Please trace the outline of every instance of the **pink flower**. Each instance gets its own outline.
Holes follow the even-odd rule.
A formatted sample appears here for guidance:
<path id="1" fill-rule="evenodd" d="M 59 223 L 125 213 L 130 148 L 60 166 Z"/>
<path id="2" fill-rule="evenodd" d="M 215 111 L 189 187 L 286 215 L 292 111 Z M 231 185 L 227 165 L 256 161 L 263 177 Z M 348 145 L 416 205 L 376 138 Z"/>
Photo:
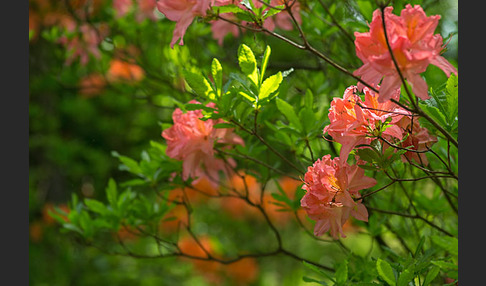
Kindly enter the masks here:
<path id="1" fill-rule="evenodd" d="M 227 146 L 237 144 L 244 145 L 243 141 L 240 137 L 233 133 L 233 129 L 221 128 L 214 128 L 215 124 L 224 122 L 221 119 L 217 120 L 210 119 L 205 121 L 201 120 L 203 115 L 201 110 L 188 111 L 187 113 L 183 113 L 181 109 L 177 108 L 172 115 L 174 125 L 162 132 L 162 136 L 168 143 L 166 154 L 170 157 L 179 160 L 183 160 L 183 172 L 182 176 L 185 181 L 190 177 L 196 179 L 195 183 L 205 176 L 216 188 L 218 184 L 219 170 L 228 175 L 227 167 L 222 159 L 216 158 L 214 152 L 214 143 L 226 144 Z M 235 163 L 233 159 L 226 159 L 230 165 L 234 167 Z M 205 106 L 215 108 L 215 103 L 210 103 Z M 193 100 L 189 102 L 198 104 L 199 102 Z"/>
<path id="2" fill-rule="evenodd" d="M 417 116 L 413 118 L 413 125 L 412 123 L 412 119 L 408 117 L 404 117 L 396 124 L 408 133 L 408 137 L 401 143 L 401 147 L 408 148 L 415 150 L 420 152 L 420 153 L 409 151 L 403 154 L 402 161 L 407 162 L 407 160 L 414 160 L 418 163 L 425 165 L 428 165 L 428 161 L 425 153 L 420 151 L 425 151 L 438 141 L 436 137 L 429 134 L 428 129 L 420 126 Z"/>
<path id="3" fill-rule="evenodd" d="M 206 12 L 210 5 L 211 0 L 159 0 L 157 3 L 157 7 L 159 11 L 165 15 L 169 20 L 177 22 L 174 31 L 172 40 L 170 44 L 172 49 L 174 45 L 179 39 L 179 45 L 183 45 L 183 37 L 187 29 L 193 20 L 197 16 L 206 16 Z"/>
<path id="4" fill-rule="evenodd" d="M 359 220 L 368 221 L 368 213 L 366 207 L 361 203 L 359 191 L 373 186 L 377 183 L 375 179 L 364 176 L 364 170 L 355 165 L 351 166 L 339 158 L 331 159 L 330 155 L 325 155 L 308 168 L 304 178 L 305 183 L 303 187 L 306 193 L 301 200 L 301 205 L 311 219 L 315 220 L 314 235 L 319 236 L 330 230 L 331 234 L 334 239 L 338 239 L 339 234 L 345 238 L 342 227 L 347 220 L 352 216 Z"/>
<path id="5" fill-rule="evenodd" d="M 293 28 L 293 23 L 292 19 L 290 15 L 287 11 L 282 11 L 274 16 L 275 25 L 283 30 L 292 30 Z M 286 1 L 288 5 L 292 5 L 291 7 L 291 11 L 297 22 L 301 25 L 302 21 L 300 14 L 300 3 L 296 0 L 272 0 L 270 4 L 275 7 L 280 5 L 284 5 Z"/>
<path id="6" fill-rule="evenodd" d="M 360 97 L 356 93 L 358 88 L 355 86 L 351 86 L 346 89 L 342 98 L 334 98 L 331 103 L 329 114 L 330 124 L 324 128 L 323 133 L 328 133 L 334 140 L 342 145 L 340 152 L 340 158 L 346 163 L 348 156 L 352 149 L 361 144 L 370 144 L 372 137 L 378 135 L 376 130 L 381 130 L 381 125 L 391 117 L 390 125 L 381 134 L 402 139 L 403 130 L 393 124 L 409 113 L 390 101 L 382 103 L 380 103 L 380 96 L 366 87 L 363 90 L 365 94 L 365 101 L 362 101 Z M 392 98 L 399 100 L 399 90 L 395 90 Z"/>
<path id="7" fill-rule="evenodd" d="M 114 9 L 116 13 L 116 17 L 121 17 L 125 16 L 129 12 L 133 5 L 132 0 L 113 0 L 113 9 Z"/>
<path id="8" fill-rule="evenodd" d="M 385 7 L 385 17 L 389 44 L 402 74 L 412 86 L 412 90 L 420 99 L 429 99 L 426 82 L 419 74 L 424 72 L 430 64 L 436 65 L 448 75 L 452 73 L 457 74 L 456 68 L 440 55 L 443 49 L 443 38 L 438 34 L 433 34 L 440 18 L 439 15 L 427 17 L 419 4 L 412 7 L 409 3 L 399 16 L 392 14 L 393 7 Z M 389 100 L 396 89 L 400 88 L 402 83 L 389 52 L 383 27 L 381 10 L 376 9 L 374 13 L 369 32 L 363 33 L 355 32 L 356 54 L 364 63 L 354 74 L 361 77 L 361 79 L 375 86 L 381 83 L 381 94 L 380 103 Z M 362 88 L 363 84 L 359 83 L 357 87 Z"/>
<path id="9" fill-rule="evenodd" d="M 237 25 L 228 22 L 221 19 L 217 19 L 219 20 L 212 21 L 211 24 L 211 28 L 212 34 L 214 39 L 218 40 L 218 44 L 221 46 L 223 45 L 223 41 L 225 36 L 230 33 L 235 37 L 239 37 L 239 30 Z M 224 18 L 232 21 L 236 21 L 238 19 L 231 13 L 225 13 L 219 15 Z"/>
<path id="10" fill-rule="evenodd" d="M 155 0 L 137 0 L 137 4 L 138 6 L 135 17 L 138 22 L 142 22 L 143 20 L 147 18 L 153 21 L 157 20 L 157 19 L 154 13 L 154 9 L 155 9 L 157 5 L 157 1 Z"/>
<path id="11" fill-rule="evenodd" d="M 80 36 L 77 35 L 71 38 L 64 36 L 59 39 L 60 43 L 65 46 L 69 53 L 69 55 L 66 60 L 65 64 L 70 65 L 77 58 L 79 58 L 81 65 L 86 65 L 89 60 L 89 56 L 91 55 L 98 59 L 102 56 L 99 49 L 99 45 L 106 34 L 107 34 L 106 27 L 102 26 L 96 29 L 91 26 L 87 24 L 84 24 L 79 27 Z M 68 27 L 67 30 L 69 32 L 74 32 L 76 27 Z"/>

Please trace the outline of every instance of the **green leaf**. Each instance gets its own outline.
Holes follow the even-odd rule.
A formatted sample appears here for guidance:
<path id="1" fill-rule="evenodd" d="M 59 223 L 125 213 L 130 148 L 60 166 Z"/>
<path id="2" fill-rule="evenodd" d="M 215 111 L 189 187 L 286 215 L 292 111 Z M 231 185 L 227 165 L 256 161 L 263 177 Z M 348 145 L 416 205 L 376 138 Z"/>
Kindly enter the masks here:
<path id="1" fill-rule="evenodd" d="M 397 282 L 397 286 L 406 286 L 408 285 L 410 281 L 412 281 L 415 276 L 413 272 L 411 270 L 407 269 L 406 269 L 402 272 L 401 272 Z"/>
<path id="2" fill-rule="evenodd" d="M 366 1 L 362 1 L 358 0 L 357 3 L 358 6 L 361 13 L 365 18 L 366 20 L 370 22 L 372 20 L 373 8 L 370 2 L 365 0 Z"/>
<path id="3" fill-rule="evenodd" d="M 187 83 L 190 87 L 197 95 L 208 98 L 212 100 L 214 100 L 215 99 L 215 95 L 210 83 L 203 75 L 190 71 L 186 70 L 183 70 L 183 76 Z"/>
<path id="4" fill-rule="evenodd" d="M 271 53 L 271 49 L 270 46 L 267 45 L 264 53 L 263 56 L 261 69 L 259 83 L 260 81 L 260 85 L 263 81 L 264 75 L 266 71 L 269 59 Z"/>
<path id="5" fill-rule="evenodd" d="M 223 78 L 222 67 L 219 61 L 215 58 L 214 58 L 211 65 L 211 71 L 215 84 L 216 87 L 219 92 L 219 96 L 221 96 L 222 92 L 222 86 L 223 86 L 222 82 Z"/>
<path id="6" fill-rule="evenodd" d="M 314 96 L 311 90 L 309 89 L 307 89 L 305 94 L 304 97 L 304 103 L 305 107 L 310 108 L 308 109 L 312 110 L 314 102 Z"/>
<path id="7" fill-rule="evenodd" d="M 305 276 L 303 276 L 302 279 L 304 282 L 311 283 L 317 283 L 323 285 L 329 285 L 323 281 L 319 281 L 315 279 Z"/>
<path id="8" fill-rule="evenodd" d="M 431 263 L 441 268 L 441 269 L 450 270 L 458 270 L 458 265 L 455 264 L 450 262 L 442 261 L 431 261 Z"/>
<path id="9" fill-rule="evenodd" d="M 274 6 L 274 8 L 270 8 L 269 10 L 265 11 L 264 16 L 263 14 L 263 19 L 265 19 L 269 17 L 273 16 L 283 11 L 281 10 L 285 8 L 285 5 L 277 5 L 279 6 Z M 277 9 L 274 9 L 275 8 Z"/>
<path id="10" fill-rule="evenodd" d="M 105 191 L 106 191 L 106 193 L 107 199 L 110 205 L 114 207 L 116 204 L 118 200 L 117 190 L 117 186 L 115 180 L 112 178 L 110 178 L 108 182 L 108 185 Z"/>
<path id="11" fill-rule="evenodd" d="M 242 9 L 235 5 L 231 4 L 230 5 L 220 6 L 212 6 L 214 12 L 221 14 L 228 13 L 234 13 L 241 12 L 242 10 Z"/>
<path id="12" fill-rule="evenodd" d="M 389 263 L 379 258 L 378 259 L 376 263 L 376 268 L 381 278 L 390 285 L 394 286 L 395 284 L 396 286 L 396 279 L 392 268 Z"/>
<path id="13" fill-rule="evenodd" d="M 427 274 L 424 281 L 423 286 L 426 286 L 430 284 L 435 278 L 439 273 L 440 272 L 440 268 L 438 267 L 433 267 Z"/>
<path id="14" fill-rule="evenodd" d="M 414 254 L 414 257 L 417 257 L 421 249 L 422 248 L 425 241 L 425 236 L 422 236 L 421 240 L 420 240 L 419 244 L 418 244 Z"/>
<path id="15" fill-rule="evenodd" d="M 302 127 L 298 117 L 297 116 L 294 110 L 294 107 L 285 101 L 279 98 L 276 98 L 276 101 L 277 107 L 282 114 L 286 117 L 291 125 L 295 126 L 298 130 L 302 130 Z"/>
<path id="16" fill-rule="evenodd" d="M 448 122 L 452 123 L 454 121 L 458 114 L 458 77 L 453 74 L 451 74 L 451 75 L 448 79 L 446 85 L 446 91 L 448 110 L 448 114 L 450 121 Z"/>
<path id="17" fill-rule="evenodd" d="M 277 91 L 283 79 L 281 72 L 278 72 L 278 73 L 267 78 L 263 83 L 260 90 L 259 97 L 259 101 L 263 100 L 270 96 L 273 92 Z"/>
<path id="18" fill-rule="evenodd" d="M 336 270 L 335 274 L 336 280 L 336 284 L 344 284 L 348 279 L 348 260 L 347 262 L 346 260 L 339 264 L 339 265 Z"/>
<path id="19" fill-rule="evenodd" d="M 254 102 L 256 102 L 256 98 L 253 97 L 245 92 L 241 91 L 238 94 L 249 100 L 249 101 L 253 103 Z"/>
<path id="20" fill-rule="evenodd" d="M 240 68 L 243 74 L 245 74 L 257 87 L 258 85 L 258 78 L 257 63 L 254 55 L 252 51 L 247 45 L 243 44 L 239 46 L 238 53 L 238 60 Z"/>
<path id="21" fill-rule="evenodd" d="M 302 261 L 303 265 L 309 269 L 326 277 L 332 281 L 335 282 L 335 279 L 330 275 L 320 268 L 316 266 L 311 264 L 304 261 Z"/>
<path id="22" fill-rule="evenodd" d="M 431 238 L 432 242 L 453 255 L 457 256 L 458 254 L 458 239 L 454 237 L 436 236 L 431 236 Z"/>
<path id="23" fill-rule="evenodd" d="M 86 198 L 84 201 L 85 205 L 92 211 L 102 215 L 106 213 L 107 211 L 107 210 L 104 204 L 96 200 Z"/>

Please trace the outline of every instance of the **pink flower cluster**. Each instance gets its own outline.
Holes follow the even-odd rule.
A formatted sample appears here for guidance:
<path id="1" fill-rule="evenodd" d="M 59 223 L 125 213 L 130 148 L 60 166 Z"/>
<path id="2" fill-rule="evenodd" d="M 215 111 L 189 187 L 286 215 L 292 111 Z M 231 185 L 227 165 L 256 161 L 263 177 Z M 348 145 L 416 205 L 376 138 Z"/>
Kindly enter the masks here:
<path id="1" fill-rule="evenodd" d="M 178 108 L 171 114 L 174 122 L 173 126 L 163 131 L 162 136 L 167 142 L 166 154 L 172 158 L 183 161 L 183 171 L 182 176 L 185 181 L 190 177 L 198 181 L 203 178 L 207 178 L 216 188 L 218 185 L 219 171 L 228 174 L 228 168 L 224 160 L 215 157 L 214 147 L 215 143 L 226 144 L 226 146 L 239 144 L 244 145 L 242 138 L 235 134 L 232 129 L 224 128 L 214 128 L 214 125 L 224 121 L 220 119 L 216 120 L 210 119 L 204 121 L 200 119 L 203 117 L 202 110 L 195 110 L 184 113 Z M 236 163 L 233 159 L 228 158 L 227 163 L 234 167 Z M 207 107 L 215 108 L 215 103 L 208 103 Z M 199 102 L 193 100 L 188 103 L 199 104 Z"/>
<path id="2" fill-rule="evenodd" d="M 242 9 L 246 9 L 245 6 L 234 0 L 159 0 L 157 3 L 158 10 L 166 16 L 169 20 L 177 22 L 176 24 L 171 42 L 171 49 L 178 40 L 180 45 L 184 45 L 183 37 L 194 18 L 199 16 L 204 17 L 207 15 L 207 10 L 214 6 L 222 6 L 234 4 Z M 224 37 L 230 32 L 235 37 L 239 35 L 239 30 L 237 26 L 222 19 L 211 21 L 213 37 L 218 40 L 218 44 L 222 45 Z M 271 18 L 267 18 L 262 26 L 271 31 L 278 27 L 285 30 L 291 30 L 293 26 L 291 18 L 289 14 L 285 12 L 281 12 Z M 297 21 L 301 24 L 300 8 L 300 4 L 294 0 L 272 0 L 270 3 L 271 6 L 283 5 L 287 1 L 288 3 L 293 2 L 291 9 Z M 237 21 L 236 16 L 232 13 L 221 13 L 221 17 L 230 21 Z M 255 0 L 251 0 L 256 8 L 260 8 L 264 5 L 259 1 Z M 242 25 L 246 24 L 243 20 Z"/>
<path id="3" fill-rule="evenodd" d="M 429 164 L 424 152 L 437 142 L 437 138 L 429 134 L 428 130 L 420 126 L 417 116 L 394 103 L 399 101 L 400 95 L 401 80 L 389 51 L 389 45 L 400 70 L 404 77 L 412 87 L 412 91 L 421 99 L 428 99 L 427 84 L 420 74 L 424 72 L 430 64 L 436 65 L 449 75 L 453 73 L 457 75 L 457 69 L 441 56 L 443 39 L 439 34 L 433 34 L 441 16 L 427 17 L 420 6 L 407 5 L 400 16 L 392 14 L 392 7 L 385 8 L 386 36 L 383 27 L 383 17 L 379 9 L 374 12 L 369 32 L 363 33 L 356 32 L 356 54 L 365 64 L 353 73 L 378 90 L 378 94 L 361 83 L 347 88 L 342 98 L 334 98 L 331 103 L 329 113 L 330 124 L 324 128 L 323 133 L 329 134 L 334 140 L 342 145 L 339 156 L 333 160 L 327 155 L 315 162 L 305 175 L 303 188 L 306 192 L 301 201 L 301 205 L 311 219 L 315 220 L 314 235 L 319 236 L 330 230 L 332 237 L 336 240 L 340 234 L 345 237 L 342 227 L 351 215 L 361 221 L 367 221 L 368 215 L 366 208 L 361 201 L 359 191 L 374 186 L 377 181 L 364 175 L 364 170 L 358 166 L 364 162 L 357 157 L 357 165 L 349 166 L 347 160 L 351 151 L 364 145 L 370 145 L 373 140 L 383 139 L 383 151 L 389 148 L 406 148 L 411 150 L 403 154 L 402 162 L 413 160 L 422 165 Z M 359 95 L 358 91 L 364 92 L 364 99 Z"/>
<path id="4" fill-rule="evenodd" d="M 314 231 L 314 235 L 319 236 L 330 230 L 331 234 L 334 239 L 338 239 L 338 234 L 345 238 L 342 227 L 351 215 L 358 220 L 368 221 L 368 213 L 366 207 L 361 203 L 359 190 L 370 188 L 376 184 L 376 180 L 365 176 L 364 170 L 357 165 L 351 166 L 340 158 L 331 159 L 330 155 L 325 155 L 308 168 L 304 178 L 305 183 L 303 189 L 307 191 L 301 201 L 301 205 L 311 219 L 316 221 Z"/>
<path id="5" fill-rule="evenodd" d="M 136 3 L 133 3 L 134 0 L 113 0 L 113 7 L 115 11 L 117 18 L 123 17 L 129 13 L 133 9 L 135 9 L 135 18 L 138 22 L 142 22 L 145 19 L 149 19 L 153 21 L 157 19 L 154 13 L 157 4 L 157 0 L 136 0 Z"/>
<path id="6" fill-rule="evenodd" d="M 400 16 L 392 14 L 393 7 L 384 8 L 385 16 L 386 36 L 401 73 L 410 84 L 415 95 L 424 100 L 429 98 L 427 91 L 427 85 L 425 81 L 419 74 L 426 71 L 430 63 L 440 68 L 448 75 L 452 73 L 457 74 L 456 68 L 440 55 L 443 49 L 443 40 L 440 34 L 433 34 L 441 17 L 438 15 L 427 17 L 421 6 L 417 5 L 413 7 L 409 4 L 401 12 Z M 384 102 L 390 99 L 395 91 L 401 87 L 401 80 L 390 55 L 383 27 L 383 16 L 380 10 L 375 10 L 370 27 L 370 31 L 363 33 L 355 32 L 356 55 L 365 63 L 353 73 L 374 86 L 378 85 L 382 79 L 381 90 L 382 96 L 379 102 Z M 363 85 L 359 82 L 357 86 L 361 89 Z"/>
<path id="7" fill-rule="evenodd" d="M 107 33 L 107 26 L 102 26 L 95 28 L 88 24 L 84 24 L 78 27 L 74 24 L 65 26 L 68 32 L 76 32 L 76 28 L 79 29 L 79 34 L 72 37 L 63 36 L 59 39 L 59 43 L 64 45 L 69 54 L 66 60 L 65 64 L 70 65 L 79 57 L 81 65 L 86 65 L 89 61 L 90 54 L 91 55 L 98 59 L 102 56 L 98 47 Z"/>
<path id="8" fill-rule="evenodd" d="M 380 103 L 380 95 L 365 87 L 363 90 L 365 94 L 364 102 L 357 93 L 358 89 L 357 86 L 351 86 L 346 89 L 342 98 L 334 98 L 331 103 L 329 114 L 330 124 L 324 128 L 323 132 L 329 134 L 334 140 L 342 145 L 340 152 L 340 156 L 342 160 L 347 161 L 348 155 L 357 145 L 364 144 L 370 144 L 374 137 L 380 132 L 383 136 L 396 138 L 401 141 L 403 137 L 403 130 L 396 124 L 403 116 L 411 114 L 409 112 L 390 101 Z M 400 95 L 399 90 L 395 90 L 391 98 L 398 100 Z M 382 132 L 383 125 L 387 120 L 391 120 L 388 127 Z"/>

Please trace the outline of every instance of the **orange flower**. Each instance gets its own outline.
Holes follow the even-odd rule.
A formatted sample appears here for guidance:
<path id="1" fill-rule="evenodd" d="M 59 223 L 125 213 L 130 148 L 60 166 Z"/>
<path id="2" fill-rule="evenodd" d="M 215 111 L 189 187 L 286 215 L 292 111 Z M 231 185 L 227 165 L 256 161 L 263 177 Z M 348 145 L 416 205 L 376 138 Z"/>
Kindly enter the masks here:
<path id="1" fill-rule="evenodd" d="M 260 190 L 261 188 L 257 181 L 255 177 L 240 172 L 240 175 L 234 174 L 232 176 L 227 184 L 238 193 L 242 196 L 246 196 L 246 190 L 248 190 L 248 197 L 251 202 L 256 204 L 260 203 Z M 227 197 L 220 200 L 221 206 L 222 209 L 233 217 L 239 219 L 249 217 L 261 217 L 258 210 L 250 205 L 243 199 L 235 197 Z M 245 177 L 243 180 L 241 176 Z"/>
<path id="2" fill-rule="evenodd" d="M 227 265 L 223 267 L 223 270 L 231 281 L 233 285 L 247 285 L 253 282 L 257 279 L 259 272 L 259 268 L 256 259 L 252 258 L 245 258 L 233 263 Z"/>
<path id="3" fill-rule="evenodd" d="M 144 70 L 140 66 L 124 61 L 117 59 L 112 59 L 110 63 L 110 67 L 107 73 L 107 77 L 110 82 L 118 82 L 122 81 L 130 83 L 138 82 L 144 78 L 145 74 Z"/>
<path id="4" fill-rule="evenodd" d="M 106 83 L 105 79 L 102 74 L 92 73 L 81 78 L 79 82 L 79 91 L 80 95 L 86 98 L 90 98 L 99 95 L 103 89 L 106 85 Z"/>
<path id="5" fill-rule="evenodd" d="M 198 238 L 199 243 L 201 244 L 203 248 L 195 241 L 192 237 L 186 236 L 179 241 L 178 245 L 180 249 L 183 254 L 195 257 L 206 258 L 207 256 L 206 251 L 213 255 L 213 248 L 209 236 L 203 236 Z M 210 282 L 214 284 L 221 284 L 221 278 L 218 272 L 221 268 L 221 264 L 215 261 L 206 260 L 194 259 L 189 258 L 189 260 L 193 265 L 197 271 L 201 274 Z M 188 258 L 182 257 L 182 259 L 187 261 Z"/>
<path id="6" fill-rule="evenodd" d="M 177 205 L 169 211 L 161 221 L 159 227 L 160 230 L 165 233 L 175 233 L 180 227 L 184 229 L 184 226 L 188 224 L 188 216 L 186 208 L 182 205 Z"/>
<path id="7" fill-rule="evenodd" d="M 290 199 L 294 199 L 295 197 L 295 193 L 298 187 L 300 187 L 303 185 L 303 181 L 298 180 L 288 177 L 281 177 L 278 182 L 281 187 Z"/>
<path id="8" fill-rule="evenodd" d="M 291 211 L 281 211 L 284 209 L 289 209 L 276 204 L 274 203 L 283 204 L 282 202 L 279 202 L 274 199 L 270 193 L 268 193 L 264 195 L 263 200 L 263 207 L 265 211 L 269 217 L 272 222 L 282 226 L 286 225 L 291 219 L 293 214 Z"/>

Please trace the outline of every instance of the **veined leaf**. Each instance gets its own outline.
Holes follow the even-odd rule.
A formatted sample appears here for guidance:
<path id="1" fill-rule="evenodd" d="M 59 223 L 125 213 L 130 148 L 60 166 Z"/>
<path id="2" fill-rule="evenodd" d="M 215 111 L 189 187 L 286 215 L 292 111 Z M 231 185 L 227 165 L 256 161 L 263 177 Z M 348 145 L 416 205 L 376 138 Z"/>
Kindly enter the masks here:
<path id="1" fill-rule="evenodd" d="M 257 63 L 254 54 L 250 48 L 247 45 L 243 44 L 239 46 L 238 55 L 238 60 L 241 71 L 257 86 L 258 86 L 258 76 Z"/>
<path id="2" fill-rule="evenodd" d="M 196 94 L 200 96 L 208 98 L 212 100 L 216 99 L 215 98 L 215 94 L 212 87 L 210 83 L 205 77 L 200 74 L 191 71 L 185 70 L 183 70 L 183 75 L 187 83 Z"/>
<path id="3" fill-rule="evenodd" d="M 220 6 L 212 6 L 213 11 L 220 14 L 229 13 L 234 13 L 241 12 L 242 10 L 242 9 L 235 5 L 231 4 L 230 5 Z"/>
<path id="4" fill-rule="evenodd" d="M 219 97 L 221 96 L 222 92 L 222 80 L 223 78 L 222 67 L 219 61 L 215 58 L 214 58 L 211 65 L 211 72 L 215 83 L 216 89 L 217 87 Z"/>
<path id="5" fill-rule="evenodd" d="M 259 83 L 260 81 L 260 85 L 263 81 L 264 75 L 265 74 L 269 59 L 271 53 L 271 49 L 270 46 L 267 45 L 264 53 L 263 56 L 261 69 Z"/>
<path id="6" fill-rule="evenodd" d="M 268 97 L 274 92 L 278 89 L 283 79 L 281 72 L 278 72 L 278 73 L 267 78 L 263 83 L 261 87 L 259 95 L 259 99 L 260 101 L 267 98 Z"/>

